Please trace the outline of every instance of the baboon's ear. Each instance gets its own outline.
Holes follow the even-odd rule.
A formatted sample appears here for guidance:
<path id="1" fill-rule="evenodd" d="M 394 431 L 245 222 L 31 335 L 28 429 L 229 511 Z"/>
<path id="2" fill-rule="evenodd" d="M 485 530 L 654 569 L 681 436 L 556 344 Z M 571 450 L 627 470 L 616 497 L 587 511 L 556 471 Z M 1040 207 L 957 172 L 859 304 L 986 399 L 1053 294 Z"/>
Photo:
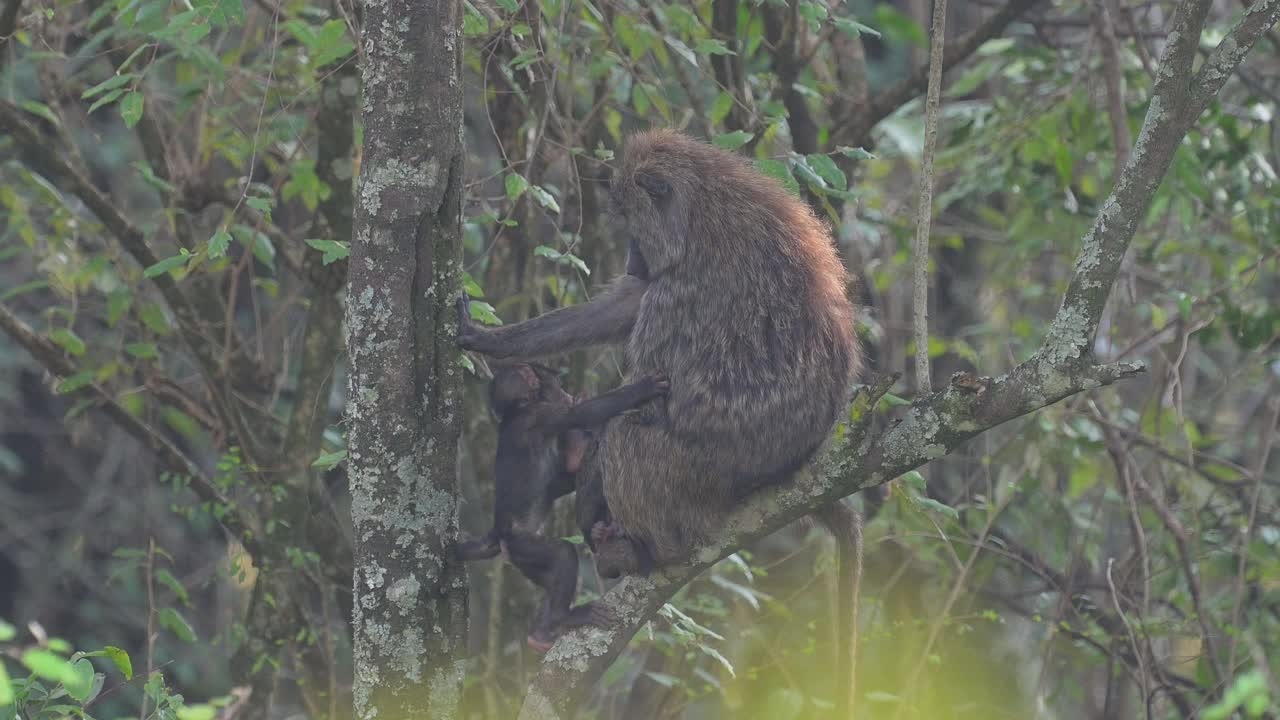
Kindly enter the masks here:
<path id="1" fill-rule="evenodd" d="M 664 200 L 669 197 L 672 191 L 671 185 L 664 179 L 658 176 L 641 172 L 636 175 L 635 180 L 636 184 L 646 191 L 654 200 Z"/>

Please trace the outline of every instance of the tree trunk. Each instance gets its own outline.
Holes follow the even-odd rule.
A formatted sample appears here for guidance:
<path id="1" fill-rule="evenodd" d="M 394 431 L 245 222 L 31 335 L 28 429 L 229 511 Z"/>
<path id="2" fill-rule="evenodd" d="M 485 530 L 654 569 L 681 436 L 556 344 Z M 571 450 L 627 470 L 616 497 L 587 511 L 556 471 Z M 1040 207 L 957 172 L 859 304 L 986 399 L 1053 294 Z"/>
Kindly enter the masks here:
<path id="1" fill-rule="evenodd" d="M 350 366 L 347 416 L 354 539 L 354 703 L 357 718 L 442 718 L 456 715 L 466 650 L 467 587 L 465 570 L 452 553 L 458 530 L 457 448 L 461 416 L 461 371 L 455 346 L 456 322 L 451 305 L 460 288 L 461 210 L 463 179 L 461 54 L 463 50 L 461 3 L 456 0 L 390 0 L 365 5 L 362 45 L 364 150 L 355 210 L 348 279 L 348 351 Z"/>

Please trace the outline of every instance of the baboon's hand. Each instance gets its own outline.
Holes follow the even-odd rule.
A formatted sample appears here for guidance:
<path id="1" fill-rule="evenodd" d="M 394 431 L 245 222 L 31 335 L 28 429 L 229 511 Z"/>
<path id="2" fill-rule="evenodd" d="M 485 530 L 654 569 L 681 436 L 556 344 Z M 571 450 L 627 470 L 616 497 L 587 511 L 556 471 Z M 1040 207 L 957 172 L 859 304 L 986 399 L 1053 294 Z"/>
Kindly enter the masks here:
<path id="1" fill-rule="evenodd" d="M 654 373 L 645 376 L 639 381 L 649 396 L 666 396 L 670 391 L 670 379 L 664 374 L 658 373 Z"/>
<path id="2" fill-rule="evenodd" d="M 461 349 L 481 351 L 480 345 L 483 335 L 483 331 L 475 325 L 471 318 L 469 307 L 469 299 L 465 294 L 457 300 L 456 305 L 458 316 L 459 327 L 457 339 L 457 344 Z"/>

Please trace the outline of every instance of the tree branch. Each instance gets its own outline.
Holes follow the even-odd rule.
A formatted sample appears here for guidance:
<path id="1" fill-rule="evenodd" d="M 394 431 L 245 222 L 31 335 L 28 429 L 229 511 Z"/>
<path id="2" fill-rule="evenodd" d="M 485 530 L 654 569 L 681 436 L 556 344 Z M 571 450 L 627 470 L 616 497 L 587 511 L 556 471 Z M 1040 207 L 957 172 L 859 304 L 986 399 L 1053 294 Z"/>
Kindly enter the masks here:
<path id="1" fill-rule="evenodd" d="M 1126 250 L 1182 139 L 1264 30 L 1280 18 L 1280 0 L 1257 0 L 1212 53 L 1194 79 L 1191 70 L 1209 0 L 1187 0 L 1175 11 L 1174 26 L 1159 63 L 1153 96 L 1131 156 L 1089 231 L 1085 235 L 1061 309 L 1050 326 L 1049 337 L 1041 351 L 1054 354 L 1058 360 L 1089 355 L 1102 312 Z"/>
<path id="2" fill-rule="evenodd" d="M 256 393 L 264 384 L 264 373 L 250 358 L 242 354 L 234 354 L 230 371 L 224 374 L 216 340 L 209 332 L 224 321 L 192 302 L 167 272 L 150 279 L 175 315 L 185 343 L 195 357 L 205 379 L 219 417 L 229 430 L 235 431 L 250 460 L 259 461 L 254 450 L 256 435 L 245 427 L 228 386 Z M 62 155 L 47 146 L 38 130 L 27 120 L 23 111 L 6 101 L 0 101 L 0 126 L 12 132 L 27 164 L 81 201 L 107 228 L 129 255 L 145 268 L 160 261 L 141 231 L 82 173 L 70 165 Z"/>
<path id="3" fill-rule="evenodd" d="M 228 532 L 242 543 L 250 554 L 258 557 L 253 521 L 241 516 L 233 502 L 218 489 L 193 460 L 162 434 L 129 412 L 96 383 L 91 388 L 99 397 L 102 411 L 122 428 L 140 442 L 155 449 L 163 465 L 172 472 L 189 479 L 192 491 L 203 501 L 230 510 L 219 521 Z M 22 347 L 53 376 L 63 381 L 81 371 L 65 358 L 61 350 L 49 340 L 38 333 L 4 306 L 0 304 L 0 328 Z"/>
<path id="4" fill-rule="evenodd" d="M 1075 394 L 1109 384 L 1142 371 L 1140 366 L 1128 363 L 1094 366 L 1090 346 L 1121 260 L 1162 179 L 1176 147 L 1204 106 L 1175 103 L 1208 88 L 1218 89 L 1259 36 L 1275 19 L 1280 0 L 1258 0 L 1212 55 L 1192 87 L 1191 66 L 1209 0 L 1185 0 L 1178 8 L 1151 103 L 1133 154 L 1090 231 L 1085 236 L 1066 295 L 1040 350 L 1001 378 L 964 379 L 914 402 L 902 420 L 878 435 L 867 434 L 865 419 L 832 443 L 828 451 L 792 484 L 758 493 L 736 510 L 714 542 L 694 550 L 687 562 L 662 569 L 649 578 L 627 577 L 602 598 L 616 619 L 609 627 L 580 629 L 563 636 L 548 653 L 529 690 L 520 718 L 536 719 L 569 717 L 637 630 L 685 583 L 737 548 L 770 533 L 832 501 L 893 478 L 951 452 L 975 435 Z"/>

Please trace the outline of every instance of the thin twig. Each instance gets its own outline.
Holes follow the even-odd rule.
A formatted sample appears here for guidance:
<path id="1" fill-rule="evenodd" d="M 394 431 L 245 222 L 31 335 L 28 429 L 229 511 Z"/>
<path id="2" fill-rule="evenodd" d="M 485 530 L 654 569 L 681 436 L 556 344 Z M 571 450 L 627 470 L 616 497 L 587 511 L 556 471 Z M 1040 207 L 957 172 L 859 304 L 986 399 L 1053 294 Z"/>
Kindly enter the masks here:
<path id="1" fill-rule="evenodd" d="M 1130 140 L 1122 85 L 1123 69 L 1113 19 L 1107 4 L 1108 0 L 1093 0 L 1093 20 L 1099 32 L 1101 40 L 1102 62 L 1106 93 L 1108 113 L 1111 125 L 1116 156 L 1113 177 L 1127 164 L 1130 150 Z"/>
<path id="2" fill-rule="evenodd" d="M 1269 393 L 1272 399 L 1273 411 L 1262 437 L 1257 464 L 1254 469 L 1254 485 L 1250 503 L 1248 519 L 1239 552 L 1234 592 L 1235 599 L 1232 611 L 1231 627 L 1239 627 L 1239 620 L 1245 593 L 1245 584 L 1249 550 L 1257 523 L 1257 513 L 1266 469 L 1280 423 L 1280 401 L 1276 401 L 1274 391 Z M 1239 634 L 1233 634 L 1230 642 L 1227 667 L 1234 673 Z"/>
<path id="3" fill-rule="evenodd" d="M 915 355 L 917 391 L 922 394 L 931 392 L 928 323 L 928 283 L 929 241 L 932 222 L 932 198 L 934 183 L 934 159 L 938 129 L 940 94 L 944 55 L 947 0 L 935 0 L 932 21 L 930 60 L 925 108 L 925 124 L 922 166 L 918 190 L 917 222 L 913 246 L 913 325 L 916 347 Z"/>

